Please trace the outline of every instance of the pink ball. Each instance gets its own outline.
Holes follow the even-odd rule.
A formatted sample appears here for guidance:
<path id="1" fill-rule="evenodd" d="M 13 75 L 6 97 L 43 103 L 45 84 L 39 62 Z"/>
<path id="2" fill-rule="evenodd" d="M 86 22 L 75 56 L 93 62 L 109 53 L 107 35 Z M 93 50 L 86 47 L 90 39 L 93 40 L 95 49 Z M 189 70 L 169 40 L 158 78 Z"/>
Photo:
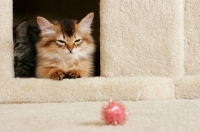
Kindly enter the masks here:
<path id="1" fill-rule="evenodd" d="M 127 114 L 127 113 L 124 107 L 121 103 L 117 102 L 114 102 L 113 101 L 109 102 L 105 107 L 104 106 L 102 112 L 103 120 L 104 120 L 106 124 L 118 125 L 119 124 L 124 124 L 126 120 Z"/>

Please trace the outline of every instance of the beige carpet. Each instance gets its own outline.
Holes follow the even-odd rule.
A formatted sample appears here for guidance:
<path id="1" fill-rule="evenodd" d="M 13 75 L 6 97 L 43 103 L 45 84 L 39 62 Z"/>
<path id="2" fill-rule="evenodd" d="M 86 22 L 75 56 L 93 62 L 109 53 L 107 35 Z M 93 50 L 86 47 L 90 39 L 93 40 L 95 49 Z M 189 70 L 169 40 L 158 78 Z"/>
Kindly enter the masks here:
<path id="1" fill-rule="evenodd" d="M 13 0 L 0 0 L 0 66 L 0 132 L 71 132 L 75 131 L 94 132 L 180 132 L 200 132 L 200 51 L 200 36 L 200 15 L 199 0 L 126 0 L 100 0 L 100 49 L 101 77 L 70 80 L 56 81 L 44 79 L 14 79 L 13 60 L 12 24 L 13 18 L 12 6 Z M 130 114 L 126 124 L 119 126 L 113 126 L 105 125 L 101 120 L 100 110 L 105 102 L 100 102 L 111 98 L 130 102 L 123 102 L 126 106 Z M 138 100 L 160 100 L 158 101 L 136 101 Z M 176 99 L 194 99 L 192 100 L 174 100 Z M 100 101 L 98 102 L 89 102 L 91 101 Z"/>
<path id="2" fill-rule="evenodd" d="M 90 102 L 64 103 L 30 104 L 10 104 L 0 105 L 0 131 L 3 132 L 77 132 L 81 131 L 88 132 L 200 132 L 200 100 L 172 100 L 170 101 L 149 101 L 123 102 L 129 112 L 129 115 L 127 121 L 124 125 L 119 126 L 105 125 L 101 119 L 100 111 L 106 102 Z"/>
<path id="3" fill-rule="evenodd" d="M 100 51 L 101 77 L 86 79 L 57 81 L 37 79 L 14 79 L 13 60 L 13 36 L 12 32 L 13 14 L 13 0 L 0 0 L 0 74 L 0 104 L 13 103 L 46 103 L 51 102 L 55 103 L 62 102 L 91 101 L 103 101 L 111 98 L 124 101 L 147 100 L 182 99 L 200 99 L 200 58 L 200 43 L 199 35 L 200 33 L 200 12 L 199 8 L 200 2 L 199 0 L 148 0 L 144 1 L 138 0 L 128 0 L 124 1 L 108 0 L 100 0 L 100 44 Z"/>
<path id="4" fill-rule="evenodd" d="M 152 77 L 136 77 L 110 78 L 97 77 L 93 78 L 71 79 L 67 79 L 60 81 L 56 81 L 48 79 L 33 79 L 35 78 L 29 79 L 0 79 L 0 95 L 0 104 L 11 103 L 47 103 L 52 102 L 50 103 L 71 102 L 77 102 L 82 101 L 80 102 L 91 101 L 102 101 L 111 99 L 127 101 L 140 100 L 175 99 L 175 85 L 174 81 L 170 78 Z"/>

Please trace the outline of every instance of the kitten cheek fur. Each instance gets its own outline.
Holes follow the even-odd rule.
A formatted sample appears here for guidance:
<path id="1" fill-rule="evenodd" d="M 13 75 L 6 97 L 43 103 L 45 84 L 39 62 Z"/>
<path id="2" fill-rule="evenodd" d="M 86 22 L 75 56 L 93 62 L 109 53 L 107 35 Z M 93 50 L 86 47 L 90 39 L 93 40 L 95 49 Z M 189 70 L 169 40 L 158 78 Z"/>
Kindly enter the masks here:
<path id="1" fill-rule="evenodd" d="M 87 77 L 91 77 L 93 74 L 93 57 L 92 55 L 94 52 L 95 47 L 93 39 L 91 35 L 91 30 L 90 26 L 94 15 L 95 14 L 91 13 L 84 17 L 81 21 L 81 22 L 77 24 L 76 21 L 65 19 L 63 19 L 65 23 L 59 23 L 59 21 L 53 24 L 44 18 L 41 17 L 37 18 L 38 23 L 41 29 L 41 38 L 40 42 L 37 43 L 37 48 L 38 54 L 37 56 L 38 60 L 36 73 L 37 77 L 42 78 L 49 78 L 57 80 L 61 80 L 66 77 L 71 78 Z M 81 45 L 80 46 L 80 51 L 79 51 L 75 54 L 67 54 L 59 47 L 55 44 L 58 34 L 59 36 L 62 32 L 65 40 L 66 39 L 73 36 L 69 36 L 66 34 L 71 33 L 66 30 L 71 30 L 71 29 L 74 25 L 75 31 L 74 29 L 73 35 L 78 34 L 80 35 L 83 41 Z M 64 29 L 63 31 L 63 26 L 65 27 Z"/>

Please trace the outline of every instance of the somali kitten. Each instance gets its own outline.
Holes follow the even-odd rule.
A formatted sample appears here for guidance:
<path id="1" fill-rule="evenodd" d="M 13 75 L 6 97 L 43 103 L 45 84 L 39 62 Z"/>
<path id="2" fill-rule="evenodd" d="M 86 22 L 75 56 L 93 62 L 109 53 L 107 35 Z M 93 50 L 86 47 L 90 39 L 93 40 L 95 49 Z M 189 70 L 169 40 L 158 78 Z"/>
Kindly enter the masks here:
<path id="1" fill-rule="evenodd" d="M 39 35 L 40 31 L 38 27 L 30 26 L 27 21 L 23 21 L 23 22 L 14 27 L 13 30 L 14 49 L 14 65 L 15 77 L 35 77 L 36 61 L 36 49 L 35 45 L 36 43 L 39 39 Z"/>
<path id="2" fill-rule="evenodd" d="M 50 22 L 42 17 L 37 17 L 37 21 L 39 26 L 41 30 L 41 40 L 36 44 L 37 52 L 37 61 L 36 76 L 39 78 L 48 78 L 57 80 L 61 80 L 64 78 L 76 78 L 91 77 L 93 74 L 93 56 L 95 49 L 95 45 L 93 39 L 91 35 L 91 25 L 94 15 L 93 13 L 89 13 L 87 16 L 82 19 L 79 23 L 75 20 L 65 18 L 61 20 L 57 21 Z"/>

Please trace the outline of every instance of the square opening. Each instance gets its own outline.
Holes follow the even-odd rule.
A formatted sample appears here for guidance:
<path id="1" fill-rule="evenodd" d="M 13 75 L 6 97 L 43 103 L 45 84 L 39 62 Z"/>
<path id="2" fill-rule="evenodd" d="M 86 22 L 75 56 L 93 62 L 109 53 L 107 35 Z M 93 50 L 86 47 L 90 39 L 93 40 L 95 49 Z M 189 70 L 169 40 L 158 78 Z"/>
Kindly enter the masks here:
<path id="1" fill-rule="evenodd" d="M 48 20 L 56 19 L 67 18 L 78 20 L 80 20 L 84 17 L 90 12 L 94 12 L 94 17 L 92 27 L 93 30 L 92 35 L 95 41 L 96 49 L 96 51 L 94 57 L 94 61 L 95 71 L 94 75 L 96 76 L 100 76 L 100 43 L 99 39 L 100 31 L 100 27 L 99 8 L 99 4 L 100 0 L 30 0 L 32 1 L 24 0 L 13 0 L 13 25 L 15 26 L 22 22 L 23 21 L 28 19 L 28 23 L 31 25 L 37 25 L 36 18 L 37 16 L 41 16 L 47 19 Z"/>

